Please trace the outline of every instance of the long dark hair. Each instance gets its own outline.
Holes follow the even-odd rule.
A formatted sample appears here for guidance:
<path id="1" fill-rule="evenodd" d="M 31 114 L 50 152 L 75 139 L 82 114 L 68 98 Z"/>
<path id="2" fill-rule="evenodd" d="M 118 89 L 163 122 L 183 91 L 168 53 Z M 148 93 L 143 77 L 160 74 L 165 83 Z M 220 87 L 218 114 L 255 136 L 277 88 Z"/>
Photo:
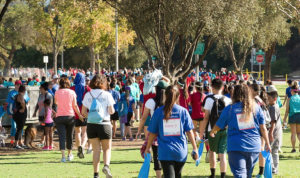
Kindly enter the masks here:
<path id="1" fill-rule="evenodd" d="M 166 90 L 165 92 L 166 98 L 164 112 L 165 119 L 168 121 L 169 118 L 173 107 L 177 100 L 180 94 L 179 89 L 174 85 L 170 85 Z"/>
<path id="2" fill-rule="evenodd" d="M 189 98 L 188 89 L 186 82 L 181 78 L 179 78 L 177 82 L 180 86 L 183 86 L 183 90 L 184 98 L 187 99 Z"/>
<path id="3" fill-rule="evenodd" d="M 165 102 L 165 94 L 166 90 L 160 87 L 156 87 L 156 94 L 155 98 L 152 99 L 155 101 L 155 107 L 154 111 L 155 110 L 159 107 L 163 106 Z"/>
<path id="4" fill-rule="evenodd" d="M 228 86 L 226 83 L 224 86 L 223 93 L 223 95 L 225 95 L 229 93 Z"/>
<path id="5" fill-rule="evenodd" d="M 252 91 L 258 92 L 258 95 L 263 102 L 267 105 L 268 101 L 267 93 L 265 88 L 260 86 L 259 84 L 251 84 L 250 87 L 254 90 Z"/>
<path id="6" fill-rule="evenodd" d="M 203 83 L 201 82 L 196 82 L 195 85 L 195 87 L 198 93 L 199 91 L 200 94 L 200 101 L 202 101 L 203 89 Z"/>

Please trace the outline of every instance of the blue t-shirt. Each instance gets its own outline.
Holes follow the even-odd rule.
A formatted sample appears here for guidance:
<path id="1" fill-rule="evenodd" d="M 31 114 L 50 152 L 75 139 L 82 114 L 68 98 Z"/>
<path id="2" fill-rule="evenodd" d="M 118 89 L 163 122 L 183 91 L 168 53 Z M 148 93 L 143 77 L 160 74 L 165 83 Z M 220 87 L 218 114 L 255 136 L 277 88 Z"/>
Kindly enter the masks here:
<path id="1" fill-rule="evenodd" d="M 133 112 L 132 104 L 136 103 L 135 102 L 134 98 L 130 96 L 129 97 L 129 101 L 128 112 Z"/>
<path id="2" fill-rule="evenodd" d="M 300 113 L 300 96 L 297 94 L 296 94 L 290 98 L 289 105 L 289 116 L 291 116 L 295 114 Z"/>
<path id="3" fill-rule="evenodd" d="M 255 116 L 247 123 L 243 122 L 242 111 L 242 103 L 238 102 L 231 105 L 226 106 L 216 124 L 219 128 L 224 129 L 228 125 L 227 140 L 227 152 L 233 151 L 250 152 L 261 152 L 261 144 L 260 125 L 265 123 L 264 114 L 261 108 L 257 105 L 255 109 Z"/>
<path id="4" fill-rule="evenodd" d="M 53 87 L 52 90 L 52 92 L 55 96 L 55 92 L 57 91 L 57 89 Z"/>
<path id="5" fill-rule="evenodd" d="M 158 134 L 157 138 L 158 142 L 158 160 L 170 161 L 185 162 L 187 158 L 188 149 L 187 140 L 185 132 L 192 130 L 194 127 L 190 116 L 187 110 L 179 105 L 175 104 L 172 109 L 172 111 L 170 115 L 170 119 L 167 121 L 164 120 L 164 106 L 161 107 L 155 110 L 151 119 L 150 123 L 148 127 L 148 131 L 155 134 Z"/>
<path id="6" fill-rule="evenodd" d="M 286 90 L 286 94 L 288 97 L 289 98 L 292 96 L 291 91 L 291 87 L 288 87 Z"/>
<path id="7" fill-rule="evenodd" d="M 9 115 L 12 115 L 13 114 L 12 111 L 15 99 L 15 97 L 18 93 L 18 91 L 14 90 L 13 90 L 9 92 L 7 97 L 6 101 L 8 104 L 8 108 L 7 110 L 9 111 L 7 111 Z M 26 90 L 24 97 L 26 104 L 27 104 L 30 99 Z"/>
<path id="8" fill-rule="evenodd" d="M 143 94 L 140 94 L 140 102 L 143 103 L 144 103 L 144 98 Z"/>
<path id="9" fill-rule="evenodd" d="M 227 96 L 225 97 L 231 98 L 231 97 L 230 93 L 224 95 Z"/>
<path id="10" fill-rule="evenodd" d="M 47 91 L 54 96 L 55 95 L 51 89 L 48 89 Z"/>
<path id="11" fill-rule="evenodd" d="M 118 103 L 117 105 L 119 98 L 120 100 L 120 93 L 118 91 L 114 90 L 109 90 L 109 93 L 111 93 L 114 100 L 116 104 L 114 104 L 114 107 L 115 111 L 118 111 Z"/>

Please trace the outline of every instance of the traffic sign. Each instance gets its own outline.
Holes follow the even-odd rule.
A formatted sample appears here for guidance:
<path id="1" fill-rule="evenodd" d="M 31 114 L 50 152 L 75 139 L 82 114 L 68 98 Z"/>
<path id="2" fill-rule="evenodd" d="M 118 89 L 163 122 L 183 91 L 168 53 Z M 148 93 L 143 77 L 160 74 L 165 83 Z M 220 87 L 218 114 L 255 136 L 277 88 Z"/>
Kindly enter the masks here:
<path id="1" fill-rule="evenodd" d="M 256 62 L 261 63 L 264 61 L 264 56 L 262 55 L 257 55 L 256 58 Z"/>
<path id="2" fill-rule="evenodd" d="M 273 55 L 271 59 L 271 63 L 274 63 L 276 60 L 276 55 Z M 253 65 L 259 65 L 259 64 L 256 60 L 256 56 L 254 56 L 254 61 Z M 261 64 L 261 65 L 265 65 L 265 55 L 262 56 L 264 56 L 264 60 Z M 251 63 L 251 58 L 250 61 Z"/>
<path id="3" fill-rule="evenodd" d="M 205 45 L 204 43 L 198 43 L 196 48 L 194 52 L 194 54 L 203 55 L 204 51 Z"/>
<path id="4" fill-rule="evenodd" d="M 44 56 L 43 58 L 43 62 L 46 63 L 48 63 L 48 56 Z"/>

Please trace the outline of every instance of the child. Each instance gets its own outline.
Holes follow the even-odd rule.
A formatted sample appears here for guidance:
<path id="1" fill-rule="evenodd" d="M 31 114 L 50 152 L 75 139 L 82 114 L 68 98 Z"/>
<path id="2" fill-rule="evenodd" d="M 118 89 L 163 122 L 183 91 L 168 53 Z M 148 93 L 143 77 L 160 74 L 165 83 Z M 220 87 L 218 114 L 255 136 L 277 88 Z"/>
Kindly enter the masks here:
<path id="1" fill-rule="evenodd" d="M 4 102 L 3 106 L 0 107 L 0 141 L 1 139 L 0 144 L 2 144 L 2 146 L 5 147 L 5 140 L 7 137 L 7 135 L 5 135 L 6 131 L 5 130 L 3 126 L 2 128 L 1 120 L 2 122 L 2 118 L 6 112 L 5 109 L 4 105 L 6 104 Z M 1 142 L 2 140 L 2 143 Z"/>
<path id="2" fill-rule="evenodd" d="M 45 113 L 44 121 L 45 125 L 45 136 L 46 136 L 45 140 L 46 144 L 43 148 L 43 150 L 51 150 L 53 149 L 52 145 L 53 139 L 53 122 L 53 118 L 54 118 L 56 114 L 55 110 L 54 112 L 50 106 L 51 101 L 49 99 L 45 99 L 44 101 Z"/>
<path id="3" fill-rule="evenodd" d="M 279 155 L 278 151 L 280 147 L 282 140 L 282 127 L 281 122 L 280 111 L 279 107 L 276 103 L 276 101 L 278 97 L 278 93 L 276 91 L 272 91 L 268 93 L 269 108 L 268 108 L 271 119 L 271 127 L 269 131 L 269 137 L 270 143 L 272 150 L 272 161 L 273 159 L 272 168 L 272 172 L 275 176 L 276 175 L 278 174 L 279 160 Z"/>

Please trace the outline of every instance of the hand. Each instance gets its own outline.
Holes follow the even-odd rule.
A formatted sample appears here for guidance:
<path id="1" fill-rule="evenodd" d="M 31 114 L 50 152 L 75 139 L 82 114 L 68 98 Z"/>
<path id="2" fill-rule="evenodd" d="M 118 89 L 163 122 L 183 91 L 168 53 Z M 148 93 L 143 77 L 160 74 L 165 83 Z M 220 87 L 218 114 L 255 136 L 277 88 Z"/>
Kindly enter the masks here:
<path id="1" fill-rule="evenodd" d="M 141 138 L 141 131 L 138 131 L 136 135 L 136 141 Z"/>
<path id="2" fill-rule="evenodd" d="M 146 155 L 146 153 L 150 153 L 151 155 L 151 151 L 150 148 L 146 148 L 145 153 Z"/>
<path id="3" fill-rule="evenodd" d="M 25 109 L 20 109 L 19 111 L 20 113 L 24 113 Z"/>
<path id="4" fill-rule="evenodd" d="M 199 156 L 198 155 L 198 151 L 196 150 L 194 150 L 196 154 L 194 156 L 193 153 L 191 155 L 194 160 L 197 160 Z"/>
<path id="5" fill-rule="evenodd" d="M 214 138 L 216 133 L 218 132 L 213 133 L 215 132 L 210 132 L 210 136 Z"/>
<path id="6" fill-rule="evenodd" d="M 284 120 L 284 124 L 282 125 L 287 126 L 287 124 L 286 120 Z"/>
<path id="7" fill-rule="evenodd" d="M 273 134 L 269 133 L 269 141 L 272 142 L 274 141 Z"/>
<path id="8" fill-rule="evenodd" d="M 79 117 L 80 122 L 81 121 L 84 122 L 84 118 L 81 114 Z"/>
<path id="9" fill-rule="evenodd" d="M 205 138 L 204 137 L 204 133 L 199 133 L 200 140 L 201 139 Z"/>
<path id="10" fill-rule="evenodd" d="M 272 151 L 271 147 L 269 143 L 267 143 L 266 146 L 266 151 L 272 153 Z"/>

